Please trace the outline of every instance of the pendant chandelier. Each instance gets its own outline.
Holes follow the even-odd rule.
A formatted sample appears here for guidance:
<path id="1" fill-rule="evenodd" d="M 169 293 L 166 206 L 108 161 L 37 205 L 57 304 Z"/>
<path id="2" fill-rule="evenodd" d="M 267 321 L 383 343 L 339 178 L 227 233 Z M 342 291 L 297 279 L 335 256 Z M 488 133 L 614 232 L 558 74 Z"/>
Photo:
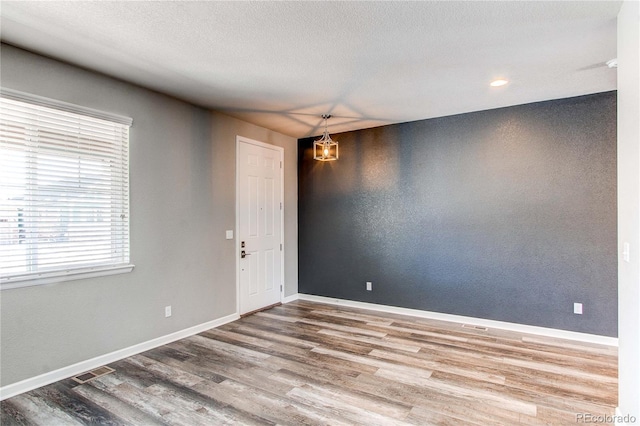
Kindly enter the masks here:
<path id="1" fill-rule="evenodd" d="M 314 142 L 314 159 L 321 161 L 332 161 L 338 159 L 338 143 L 332 140 L 328 132 L 327 127 L 327 120 L 332 116 L 330 115 L 326 114 L 321 116 L 324 120 L 325 129 L 322 138 Z"/>

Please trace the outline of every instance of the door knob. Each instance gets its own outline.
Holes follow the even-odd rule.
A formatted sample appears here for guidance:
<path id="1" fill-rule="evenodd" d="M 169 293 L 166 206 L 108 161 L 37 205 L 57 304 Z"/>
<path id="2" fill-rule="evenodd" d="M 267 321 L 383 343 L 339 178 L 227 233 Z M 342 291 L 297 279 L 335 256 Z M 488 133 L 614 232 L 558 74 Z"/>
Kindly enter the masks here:
<path id="1" fill-rule="evenodd" d="M 244 259 L 245 257 L 250 255 L 250 253 L 246 253 L 245 250 L 242 250 L 241 253 L 241 258 Z"/>

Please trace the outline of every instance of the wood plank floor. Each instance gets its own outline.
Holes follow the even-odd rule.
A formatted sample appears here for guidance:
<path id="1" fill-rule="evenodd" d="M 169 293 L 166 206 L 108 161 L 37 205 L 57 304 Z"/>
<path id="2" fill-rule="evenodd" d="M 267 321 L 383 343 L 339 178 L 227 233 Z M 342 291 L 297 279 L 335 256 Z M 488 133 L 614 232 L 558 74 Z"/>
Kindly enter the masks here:
<path id="1" fill-rule="evenodd" d="M 226 424 L 259 425 L 268 424 L 383 425 L 410 424 L 419 425 L 503 425 L 526 424 L 576 425 L 578 414 L 613 415 L 617 399 L 617 348 L 525 335 L 507 331 L 464 328 L 457 324 L 307 302 L 296 301 L 108 365 L 117 371 L 81 385 L 69 379 L 2 401 L 0 421 L 2 425 L 215 425 Z"/>

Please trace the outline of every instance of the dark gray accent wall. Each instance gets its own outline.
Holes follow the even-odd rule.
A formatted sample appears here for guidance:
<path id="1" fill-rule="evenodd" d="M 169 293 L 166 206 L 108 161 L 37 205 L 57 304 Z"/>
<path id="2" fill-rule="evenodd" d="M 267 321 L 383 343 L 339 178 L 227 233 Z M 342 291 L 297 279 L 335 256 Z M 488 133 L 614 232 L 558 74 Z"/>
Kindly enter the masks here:
<path id="1" fill-rule="evenodd" d="M 616 92 L 610 92 L 374 128 L 334 135 L 341 149 L 338 162 L 313 161 L 312 138 L 299 140 L 299 291 L 303 293 L 609 336 L 617 336 L 616 151 Z M 573 314 L 573 302 L 583 303 L 584 315 Z M 365 281 L 373 282 L 373 292 L 366 291 Z"/>

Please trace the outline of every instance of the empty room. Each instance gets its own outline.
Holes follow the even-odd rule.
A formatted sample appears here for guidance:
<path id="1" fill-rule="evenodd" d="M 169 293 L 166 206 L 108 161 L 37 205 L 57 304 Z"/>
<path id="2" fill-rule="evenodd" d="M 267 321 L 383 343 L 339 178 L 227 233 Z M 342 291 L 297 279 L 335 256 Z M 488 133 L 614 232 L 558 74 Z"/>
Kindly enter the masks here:
<path id="1" fill-rule="evenodd" d="M 0 424 L 5 425 L 389 425 L 640 424 L 640 4 L 636 1 L 418 1 L 412 2 L 290 1 L 124 1 L 0 1 Z"/>

